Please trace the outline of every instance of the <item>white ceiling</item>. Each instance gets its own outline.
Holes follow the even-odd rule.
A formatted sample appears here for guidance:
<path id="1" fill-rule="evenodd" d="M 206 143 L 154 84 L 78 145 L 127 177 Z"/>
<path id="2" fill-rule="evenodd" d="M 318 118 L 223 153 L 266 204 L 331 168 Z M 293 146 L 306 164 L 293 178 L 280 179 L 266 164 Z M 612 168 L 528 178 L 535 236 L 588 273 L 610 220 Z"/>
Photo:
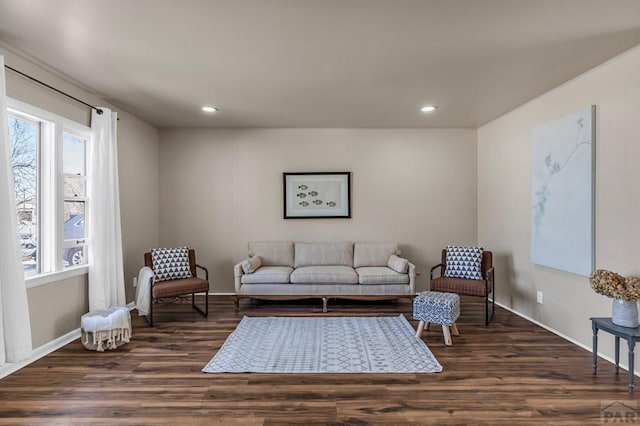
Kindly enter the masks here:
<path id="1" fill-rule="evenodd" d="M 93 90 L 104 99 L 159 127 L 477 127 L 625 50 L 640 43 L 640 0 L 179 0 L 0 0 L 0 40 Z M 199 110 L 203 104 L 215 104 L 221 112 L 207 116 Z M 419 112 L 421 105 L 438 104 L 438 112 L 429 115 Z"/>

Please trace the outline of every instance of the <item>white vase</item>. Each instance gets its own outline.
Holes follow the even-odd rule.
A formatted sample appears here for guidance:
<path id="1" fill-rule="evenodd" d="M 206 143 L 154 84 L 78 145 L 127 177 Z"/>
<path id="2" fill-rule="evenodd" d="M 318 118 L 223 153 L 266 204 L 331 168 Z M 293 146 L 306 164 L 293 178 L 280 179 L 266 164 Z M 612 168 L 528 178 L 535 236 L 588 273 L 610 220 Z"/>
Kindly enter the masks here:
<path id="1" fill-rule="evenodd" d="M 640 325 L 638 316 L 639 316 L 637 301 L 628 301 L 620 299 L 613 299 L 612 310 L 612 322 L 617 325 L 627 327 L 635 328 Z"/>

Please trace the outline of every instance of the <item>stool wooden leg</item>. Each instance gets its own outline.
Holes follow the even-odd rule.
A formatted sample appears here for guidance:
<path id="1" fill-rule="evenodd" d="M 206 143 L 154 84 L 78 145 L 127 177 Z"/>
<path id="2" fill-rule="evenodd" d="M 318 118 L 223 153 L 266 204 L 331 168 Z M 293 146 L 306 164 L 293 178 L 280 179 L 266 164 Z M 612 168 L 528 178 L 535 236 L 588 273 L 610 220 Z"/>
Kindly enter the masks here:
<path id="1" fill-rule="evenodd" d="M 451 331 L 453 335 L 458 336 L 459 336 L 459 332 L 456 324 L 454 322 L 453 325 L 451 327 Z"/>
<path id="2" fill-rule="evenodd" d="M 420 338 L 422 333 L 424 329 L 425 323 L 425 321 L 420 321 L 417 330 L 415 338 Z"/>
<path id="3" fill-rule="evenodd" d="M 429 331 L 430 326 L 430 322 L 427 322 L 426 325 L 426 330 Z"/>
<path id="4" fill-rule="evenodd" d="M 449 326 L 443 325 L 442 326 L 444 337 L 445 345 L 450 346 L 452 345 L 450 330 Z"/>

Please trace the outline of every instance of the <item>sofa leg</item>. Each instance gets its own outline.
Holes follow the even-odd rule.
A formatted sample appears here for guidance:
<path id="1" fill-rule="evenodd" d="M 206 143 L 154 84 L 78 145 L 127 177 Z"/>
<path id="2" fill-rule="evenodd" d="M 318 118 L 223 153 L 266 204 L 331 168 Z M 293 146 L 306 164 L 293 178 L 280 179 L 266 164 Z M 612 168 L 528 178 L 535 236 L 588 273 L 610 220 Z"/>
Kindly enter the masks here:
<path id="1" fill-rule="evenodd" d="M 234 299 L 235 311 L 238 312 L 239 310 L 239 298 L 236 294 L 234 297 Z"/>
<path id="2" fill-rule="evenodd" d="M 323 313 L 324 313 L 328 312 L 327 305 L 328 299 L 327 297 L 323 297 L 322 299 L 323 305 Z"/>

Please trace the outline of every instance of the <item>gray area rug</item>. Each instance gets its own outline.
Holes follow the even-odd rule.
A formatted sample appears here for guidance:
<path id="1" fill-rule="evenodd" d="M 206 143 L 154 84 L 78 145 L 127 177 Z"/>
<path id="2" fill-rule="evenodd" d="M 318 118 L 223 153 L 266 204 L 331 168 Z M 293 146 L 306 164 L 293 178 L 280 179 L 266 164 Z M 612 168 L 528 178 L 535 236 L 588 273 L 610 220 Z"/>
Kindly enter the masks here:
<path id="1" fill-rule="evenodd" d="M 393 317 L 244 317 L 216 354 L 201 371 L 209 373 L 239 372 L 270 373 L 429 373 L 442 371 L 442 367 L 422 340 L 415 338 L 415 332 L 404 316 Z"/>

